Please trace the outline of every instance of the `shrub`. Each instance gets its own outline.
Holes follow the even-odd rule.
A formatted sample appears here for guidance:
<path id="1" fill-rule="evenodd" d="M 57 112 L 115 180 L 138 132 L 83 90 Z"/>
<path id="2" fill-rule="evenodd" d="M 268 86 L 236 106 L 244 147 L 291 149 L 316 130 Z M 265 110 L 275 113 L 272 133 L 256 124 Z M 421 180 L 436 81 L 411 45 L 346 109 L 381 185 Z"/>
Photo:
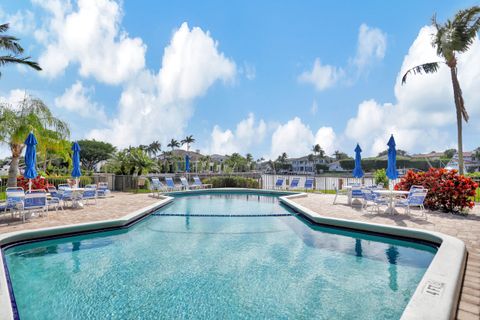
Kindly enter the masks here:
<path id="1" fill-rule="evenodd" d="M 238 176 L 225 176 L 223 177 L 213 177 L 204 179 L 201 181 L 205 184 L 211 184 L 213 188 L 231 187 L 242 188 L 252 188 L 259 189 L 259 183 L 256 179 L 242 177 Z"/>
<path id="2" fill-rule="evenodd" d="M 386 187 L 388 186 L 389 181 L 386 174 L 386 170 L 384 169 L 379 169 L 375 171 L 374 176 L 374 180 L 377 185 L 381 183 Z"/>
<path id="3" fill-rule="evenodd" d="M 432 168 L 425 172 L 416 173 L 412 171 L 408 171 L 407 173 L 395 187 L 396 190 L 409 190 L 412 185 L 421 185 L 429 190 L 425 202 L 425 206 L 432 210 L 442 210 L 448 212 L 458 212 L 462 211 L 466 208 L 471 208 L 475 205 L 472 199 L 475 195 L 478 184 L 474 182 L 471 178 L 459 175 L 456 170 L 448 170 L 441 168 Z"/>
<path id="4" fill-rule="evenodd" d="M 36 178 L 31 180 L 32 182 L 32 190 L 37 190 L 41 189 L 46 190 L 48 186 L 48 181 L 44 177 L 39 175 Z M 17 185 L 18 187 L 22 187 L 25 191 L 29 189 L 29 179 L 24 178 L 23 176 L 19 176 L 18 178 L 17 176 Z"/>

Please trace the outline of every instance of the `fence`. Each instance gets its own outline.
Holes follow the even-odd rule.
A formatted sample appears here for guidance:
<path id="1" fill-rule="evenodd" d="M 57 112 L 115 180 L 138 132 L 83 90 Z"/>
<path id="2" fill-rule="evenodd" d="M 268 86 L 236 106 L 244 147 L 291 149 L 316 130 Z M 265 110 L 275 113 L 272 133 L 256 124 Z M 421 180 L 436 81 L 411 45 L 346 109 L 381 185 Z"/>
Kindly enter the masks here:
<path id="1" fill-rule="evenodd" d="M 276 182 L 278 178 L 284 178 L 284 184 L 288 186 L 292 180 L 292 179 L 296 178 L 300 179 L 298 185 L 301 190 L 305 182 L 306 178 L 314 178 L 314 182 L 313 189 L 324 192 L 333 191 L 337 188 L 341 189 L 343 186 L 356 183 L 360 183 L 367 186 L 374 185 L 374 178 L 372 177 L 357 178 L 349 177 L 343 176 L 345 177 L 338 176 L 334 177 L 322 176 L 313 176 L 291 175 L 270 175 L 264 174 L 261 178 L 261 185 L 263 189 L 274 189 Z M 399 181 L 395 180 L 390 182 L 391 187 Z"/>

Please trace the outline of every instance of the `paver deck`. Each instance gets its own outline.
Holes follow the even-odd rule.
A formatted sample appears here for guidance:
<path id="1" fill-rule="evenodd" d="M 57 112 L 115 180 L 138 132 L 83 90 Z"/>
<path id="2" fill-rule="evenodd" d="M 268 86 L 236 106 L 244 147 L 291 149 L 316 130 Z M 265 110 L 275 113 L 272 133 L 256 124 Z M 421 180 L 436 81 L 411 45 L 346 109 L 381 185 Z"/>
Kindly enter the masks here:
<path id="1" fill-rule="evenodd" d="M 356 220 L 437 231 L 457 237 L 465 242 L 468 252 L 468 257 L 465 275 L 456 319 L 480 319 L 480 206 L 476 207 L 469 215 L 463 216 L 437 212 L 429 212 L 427 219 L 414 212 L 410 215 L 403 214 L 403 209 L 399 209 L 400 214 L 394 215 L 368 213 L 357 207 L 351 207 L 346 204 L 346 197 L 340 198 L 337 204 L 333 205 L 333 195 L 317 194 L 309 194 L 306 198 L 296 198 L 294 201 L 322 215 L 326 216 Z M 98 200 L 96 205 L 88 205 L 83 209 L 67 209 L 63 211 L 51 211 L 47 217 L 36 217 L 29 220 L 25 223 L 10 218 L 10 214 L 0 214 L 0 233 L 22 230 L 33 229 L 117 218 L 154 203 L 159 200 L 144 194 L 120 193 L 113 193 L 114 197 Z"/>
<path id="2" fill-rule="evenodd" d="M 468 253 L 466 268 L 459 305 L 457 312 L 457 319 L 480 319 L 480 206 L 475 207 L 467 216 L 438 212 L 428 212 L 426 220 L 420 213 L 413 210 L 410 215 L 405 215 L 403 208 L 398 208 L 399 214 L 394 215 L 379 213 L 371 213 L 361 209 L 360 206 L 348 206 L 346 197 L 339 197 L 336 205 L 333 205 L 334 195 L 318 194 L 309 194 L 304 198 L 298 198 L 294 199 L 295 202 L 316 212 L 324 216 L 369 222 L 404 227 L 408 227 L 436 231 L 456 237 L 464 241 L 466 245 Z"/>
<path id="3" fill-rule="evenodd" d="M 98 199 L 96 204 L 91 204 L 85 205 L 83 209 L 71 209 L 67 208 L 64 210 L 59 209 L 58 211 L 50 210 L 47 217 L 34 217 L 28 220 L 24 223 L 17 218 L 12 219 L 10 213 L 0 214 L 0 234 L 15 231 L 41 228 L 98 221 L 118 218 L 154 203 L 158 201 L 158 198 L 153 198 L 145 194 L 140 194 L 117 192 L 113 192 L 111 197 Z"/>

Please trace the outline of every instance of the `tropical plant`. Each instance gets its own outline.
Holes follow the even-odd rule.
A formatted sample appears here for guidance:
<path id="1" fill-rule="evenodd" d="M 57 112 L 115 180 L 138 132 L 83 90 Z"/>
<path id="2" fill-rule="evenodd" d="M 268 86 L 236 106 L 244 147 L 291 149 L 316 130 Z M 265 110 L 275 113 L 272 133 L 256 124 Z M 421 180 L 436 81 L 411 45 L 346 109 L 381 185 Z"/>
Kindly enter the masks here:
<path id="1" fill-rule="evenodd" d="M 10 64 L 16 64 L 25 65 L 34 69 L 38 71 L 42 70 L 38 63 L 30 60 L 30 57 L 21 57 L 24 51 L 23 47 L 19 44 L 19 39 L 15 37 L 3 34 L 8 31 L 9 27 L 8 23 L 0 25 L 0 50 L 7 51 L 8 54 L 0 56 L 0 67 Z M 0 74 L 1 77 L 1 71 Z"/>
<path id="2" fill-rule="evenodd" d="M 228 176 L 226 177 L 215 177 L 204 179 L 201 183 L 207 184 L 211 184 L 213 188 L 235 187 L 236 188 L 255 188 L 255 189 L 259 188 L 259 181 L 255 179 L 236 176 Z"/>
<path id="3" fill-rule="evenodd" d="M 38 144 L 37 148 L 38 158 L 38 163 L 43 163 L 43 171 L 45 172 L 49 171 L 47 169 L 53 161 L 57 161 L 59 160 L 64 163 L 67 163 L 68 166 L 71 165 L 71 143 L 62 136 L 62 134 L 56 131 L 45 129 L 47 130 L 43 130 L 42 135 L 37 137 Z"/>
<path id="4" fill-rule="evenodd" d="M 127 158 L 130 166 L 130 174 L 134 174 L 141 175 L 147 173 L 155 167 L 155 163 L 148 155 L 145 151 L 139 148 L 132 148 L 128 150 L 128 154 Z"/>
<path id="5" fill-rule="evenodd" d="M 187 150 L 188 152 L 190 148 L 190 144 L 191 144 L 195 142 L 195 138 L 194 140 L 193 135 L 188 135 L 190 136 L 186 136 L 185 139 L 181 140 L 181 144 L 184 145 L 186 144 L 187 146 Z"/>
<path id="6" fill-rule="evenodd" d="M 468 122 L 469 118 L 465 105 L 457 73 L 457 55 L 466 52 L 475 40 L 477 33 L 480 28 L 480 6 L 473 6 L 471 8 L 457 12 L 452 20 L 448 20 L 443 24 L 438 23 L 434 15 L 432 19 L 432 24 L 436 29 L 436 33 L 433 37 L 432 44 L 436 49 L 437 55 L 441 57 L 442 61 L 431 62 L 416 66 L 408 70 L 402 77 L 402 84 L 405 83 L 409 74 L 436 73 L 439 69 L 441 64 L 447 65 L 450 69 L 450 73 L 453 89 L 457 120 L 458 158 L 459 173 L 463 175 L 464 169 L 462 127 L 462 121 Z"/>
<path id="7" fill-rule="evenodd" d="M 167 147 L 171 148 L 171 151 L 173 151 L 175 147 L 176 148 L 180 147 L 180 143 L 175 139 L 172 138 L 170 142 L 167 146 Z"/>
<path id="8" fill-rule="evenodd" d="M 41 151 L 43 143 L 49 143 L 39 138 L 48 135 L 51 130 L 58 133 L 56 137 L 63 140 L 67 138 L 70 133 L 67 124 L 59 119 L 55 118 L 47 106 L 40 100 L 29 96 L 25 96 L 18 106 L 13 107 L 6 103 L 0 103 L 0 143 L 4 143 L 8 144 L 12 153 L 12 160 L 10 165 L 9 174 L 7 185 L 10 187 L 16 186 L 17 180 L 19 160 L 24 147 L 24 142 L 29 132 L 34 132 L 39 142 L 38 147 Z M 48 141 L 56 140 L 52 135 Z"/>
<path id="9" fill-rule="evenodd" d="M 323 150 L 319 144 L 315 144 L 312 148 L 312 153 L 313 151 L 314 155 L 317 155 L 317 153 L 320 157 L 321 158 L 325 157 L 323 156 L 325 155 Z"/>
<path id="10" fill-rule="evenodd" d="M 429 190 L 425 202 L 425 206 L 432 210 L 441 210 L 455 213 L 464 211 L 465 208 L 473 208 L 474 205 L 473 198 L 476 194 L 476 190 L 479 186 L 471 178 L 458 174 L 456 170 L 448 170 L 441 168 L 432 168 L 425 172 L 416 173 L 412 171 L 408 171 L 407 173 L 395 187 L 396 190 L 410 190 L 412 185 L 420 185 Z"/>
<path id="11" fill-rule="evenodd" d="M 384 186 L 388 186 L 389 181 L 387 175 L 386 176 L 386 171 L 383 167 L 382 169 L 377 169 L 374 173 L 374 180 L 375 184 L 383 184 Z"/>

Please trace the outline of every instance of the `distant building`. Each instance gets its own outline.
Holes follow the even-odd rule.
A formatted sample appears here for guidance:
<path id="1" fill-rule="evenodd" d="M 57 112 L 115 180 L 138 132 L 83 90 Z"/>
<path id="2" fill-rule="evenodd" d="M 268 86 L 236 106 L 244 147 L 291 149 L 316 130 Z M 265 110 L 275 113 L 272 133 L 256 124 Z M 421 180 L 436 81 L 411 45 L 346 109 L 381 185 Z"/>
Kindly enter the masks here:
<path id="1" fill-rule="evenodd" d="M 340 163 L 340 161 L 335 161 L 329 164 L 328 165 L 329 171 L 345 171 L 347 170 L 343 169 Z"/>
<path id="2" fill-rule="evenodd" d="M 316 173 L 316 169 L 317 165 L 321 164 L 325 165 L 329 162 L 329 158 L 320 158 L 315 156 L 314 155 L 313 160 L 309 160 L 310 156 L 302 156 L 304 157 L 294 158 L 290 158 L 286 160 L 288 164 L 290 164 L 292 168 L 291 170 L 293 173 L 302 174 L 312 174 Z"/>
<path id="3" fill-rule="evenodd" d="M 473 172 L 480 171 L 480 159 L 476 157 L 474 152 L 463 152 L 464 164 L 464 172 L 468 173 L 469 172 Z M 454 169 L 457 170 L 459 169 L 458 160 L 458 153 L 455 153 L 455 154 L 445 167 L 445 169 L 449 169 L 450 170 Z"/>
<path id="4" fill-rule="evenodd" d="M 445 156 L 443 152 L 439 152 L 431 151 L 433 152 L 422 154 L 415 154 L 411 155 L 412 158 L 417 159 L 427 159 L 431 161 L 434 160 L 439 160 L 443 157 Z"/>

